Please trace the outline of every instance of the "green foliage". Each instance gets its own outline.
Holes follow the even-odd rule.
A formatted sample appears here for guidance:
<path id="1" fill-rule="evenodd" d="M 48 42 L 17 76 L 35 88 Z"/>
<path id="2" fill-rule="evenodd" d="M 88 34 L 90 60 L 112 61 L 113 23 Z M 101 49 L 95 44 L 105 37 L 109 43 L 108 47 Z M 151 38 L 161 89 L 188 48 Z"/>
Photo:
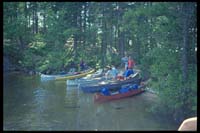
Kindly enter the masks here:
<path id="1" fill-rule="evenodd" d="M 196 102 L 195 102 L 197 98 L 196 93 L 197 86 L 196 85 L 197 80 L 196 82 L 197 77 L 196 75 L 196 71 L 191 72 L 190 70 L 187 83 L 183 84 L 182 81 L 182 73 L 180 68 L 180 64 L 177 64 L 178 60 L 178 53 L 170 51 L 162 52 L 163 50 L 160 48 L 154 48 L 148 55 L 147 59 L 150 59 L 150 62 L 145 62 L 149 65 L 152 60 L 153 62 L 149 68 L 152 77 L 156 77 L 157 80 L 152 80 L 151 85 L 151 87 L 155 89 L 159 94 L 159 95 L 162 99 L 159 104 L 158 109 L 162 111 L 164 115 L 167 115 L 174 114 L 173 118 L 177 119 L 184 116 L 185 117 L 189 116 L 193 114 L 196 114 Z M 166 108 L 167 106 L 167 112 L 162 110 L 162 108 Z M 183 112 L 182 114 L 178 113 L 182 111 Z M 156 56 L 154 55 L 160 55 L 158 56 L 154 57 Z"/>
<path id="2" fill-rule="evenodd" d="M 112 65 L 116 65 L 114 66 L 119 67 L 121 62 L 121 59 L 118 55 L 114 54 L 108 54 L 107 57 L 108 57 L 107 64 Z"/>
<path id="3" fill-rule="evenodd" d="M 29 69 L 33 69 L 34 64 L 33 59 L 32 61 L 33 56 L 32 52 L 24 52 L 24 56 L 22 62 L 20 62 L 21 66 L 26 68 Z"/>
<path id="4" fill-rule="evenodd" d="M 168 115 L 177 119 L 183 117 L 196 114 L 197 108 L 197 68 L 196 63 L 197 31 L 195 3 L 163 2 L 140 2 L 130 5 L 130 2 L 112 2 L 108 3 L 88 2 L 81 2 L 77 3 L 71 2 L 53 2 L 49 3 L 43 2 L 3 2 L 3 10 L 4 14 L 3 19 L 4 55 L 11 57 L 14 63 L 24 68 L 41 72 L 53 73 L 57 73 L 63 70 L 67 70 L 71 61 L 78 65 L 81 58 L 91 67 L 97 68 L 103 65 L 114 65 L 119 66 L 121 59 L 125 51 L 132 56 L 141 70 L 143 78 L 152 78 L 151 87 L 160 93 L 158 103 L 151 109 L 157 113 L 161 112 L 165 115 Z M 183 65 L 182 58 L 184 53 L 183 46 L 187 51 L 187 67 L 188 73 L 187 81 L 183 83 Z M 184 47 L 183 42 L 184 34 L 183 36 L 184 22 L 188 22 L 187 36 L 187 47 Z M 184 9 L 191 12 L 184 12 L 183 7 L 189 7 Z M 188 15 L 190 19 L 185 19 Z"/>
<path id="5" fill-rule="evenodd" d="M 30 50 L 34 53 L 38 55 L 42 55 L 43 50 L 46 45 L 44 42 L 33 42 L 28 45 L 28 46 Z"/>

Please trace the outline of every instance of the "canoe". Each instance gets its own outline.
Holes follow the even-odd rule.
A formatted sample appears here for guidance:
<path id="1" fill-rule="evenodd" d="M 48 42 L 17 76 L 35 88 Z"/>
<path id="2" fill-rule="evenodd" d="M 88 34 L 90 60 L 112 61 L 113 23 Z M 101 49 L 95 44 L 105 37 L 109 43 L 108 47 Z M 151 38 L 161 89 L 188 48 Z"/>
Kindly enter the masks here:
<path id="1" fill-rule="evenodd" d="M 103 69 L 99 69 L 99 70 L 92 74 L 88 74 L 88 75 L 82 78 L 73 79 L 69 79 L 66 81 L 66 85 L 69 86 L 78 86 L 78 84 L 85 84 L 96 83 L 104 80 L 104 78 L 103 77 L 99 77 L 103 75 Z"/>
<path id="2" fill-rule="evenodd" d="M 113 100 L 118 100 L 118 99 L 130 97 L 141 93 L 145 91 L 143 88 L 143 86 L 141 86 L 137 89 L 136 89 L 128 90 L 130 91 L 123 93 L 118 92 L 120 91 L 112 92 L 111 95 L 104 95 L 101 93 L 100 92 L 96 93 L 95 92 L 94 98 L 94 102 L 100 103 Z"/>
<path id="3" fill-rule="evenodd" d="M 98 77 L 103 76 L 103 69 L 98 69 L 95 73 L 87 75 L 86 79 L 87 78 L 94 78 Z"/>
<path id="4" fill-rule="evenodd" d="M 99 82 L 98 84 L 86 85 L 81 85 L 77 86 L 81 89 L 82 89 L 83 92 L 89 93 L 93 93 L 101 91 L 102 88 L 108 88 L 110 90 L 115 89 L 119 89 L 122 85 L 131 84 L 129 83 L 135 84 L 133 83 L 140 84 L 141 80 L 141 79 L 138 72 L 136 73 L 129 79 L 123 80 L 124 81 L 116 80 L 109 80 L 108 82 L 106 81 Z"/>
<path id="5" fill-rule="evenodd" d="M 80 72 L 80 73 L 76 73 L 78 72 L 74 73 L 60 74 L 53 75 L 41 74 L 40 77 L 41 81 L 57 80 L 55 79 L 59 78 L 57 79 L 61 78 L 70 77 L 68 76 L 72 77 L 70 76 L 76 76 L 74 75 L 79 76 L 80 76 L 81 73 L 81 77 L 84 73 L 85 74 L 87 75 L 90 71 L 91 73 L 91 70 L 95 71 L 93 70 L 95 69 L 88 69 L 88 70 Z"/>
<path id="6" fill-rule="evenodd" d="M 72 75 L 74 74 L 61 74 L 53 75 L 41 74 L 40 77 L 41 81 L 44 81 L 55 80 L 56 77 L 63 77 Z"/>
<path id="7" fill-rule="evenodd" d="M 80 74 L 65 76 L 59 77 L 55 77 L 55 80 L 63 80 L 74 79 L 83 77 L 87 75 L 88 74 L 94 73 L 95 71 L 95 69 L 90 69 L 88 70 L 87 70 L 83 72 L 80 73 Z"/>
<path id="8" fill-rule="evenodd" d="M 94 84 L 102 81 L 106 79 L 103 77 L 98 77 L 96 78 L 86 79 L 82 79 L 68 80 L 66 81 L 66 85 L 69 86 L 75 86 L 89 84 Z"/>

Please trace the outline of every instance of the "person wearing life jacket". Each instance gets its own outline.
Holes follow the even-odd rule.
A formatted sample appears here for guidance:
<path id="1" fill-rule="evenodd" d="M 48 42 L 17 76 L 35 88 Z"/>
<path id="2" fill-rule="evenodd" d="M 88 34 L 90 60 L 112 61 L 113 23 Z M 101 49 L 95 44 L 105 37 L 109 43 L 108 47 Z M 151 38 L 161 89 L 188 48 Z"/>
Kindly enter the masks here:
<path id="1" fill-rule="evenodd" d="M 125 80 L 132 74 L 134 74 L 133 68 L 134 68 L 135 63 L 133 59 L 132 60 L 131 56 L 129 56 L 128 65 L 128 66 L 124 73 L 123 74 Z"/>
<path id="2" fill-rule="evenodd" d="M 128 63 L 128 69 L 133 69 L 135 65 L 135 61 L 130 57 L 132 56 L 129 56 Z"/>

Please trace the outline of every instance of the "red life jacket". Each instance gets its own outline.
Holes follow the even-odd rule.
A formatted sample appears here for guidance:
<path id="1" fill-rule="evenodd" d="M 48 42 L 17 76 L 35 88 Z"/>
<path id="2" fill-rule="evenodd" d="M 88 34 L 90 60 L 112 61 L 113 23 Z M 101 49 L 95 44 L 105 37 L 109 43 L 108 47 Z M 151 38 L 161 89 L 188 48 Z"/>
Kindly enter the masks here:
<path id="1" fill-rule="evenodd" d="M 129 69 L 133 69 L 133 68 L 135 64 L 136 63 L 132 60 L 128 60 L 128 67 Z"/>

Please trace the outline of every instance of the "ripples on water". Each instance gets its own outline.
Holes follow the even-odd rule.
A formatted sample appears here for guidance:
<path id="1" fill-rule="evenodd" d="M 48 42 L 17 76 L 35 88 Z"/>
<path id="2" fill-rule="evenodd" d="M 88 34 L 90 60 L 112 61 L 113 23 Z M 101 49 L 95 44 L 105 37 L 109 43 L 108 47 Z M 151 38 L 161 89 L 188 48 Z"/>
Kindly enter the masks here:
<path id="1" fill-rule="evenodd" d="M 41 83 L 39 77 L 40 76 L 29 76 L 16 73 L 13 74 L 4 75 L 3 104 L 3 129 L 6 130 L 176 130 L 177 126 L 173 124 L 170 120 L 166 121 L 166 119 L 160 120 L 155 120 L 154 115 L 147 111 L 156 101 L 156 96 L 150 93 L 146 92 L 139 95 L 133 97 L 120 100 L 113 101 L 101 104 L 93 103 L 93 94 L 84 93 L 76 87 L 66 87 L 65 81 L 57 81 L 59 82 L 52 81 Z"/>

